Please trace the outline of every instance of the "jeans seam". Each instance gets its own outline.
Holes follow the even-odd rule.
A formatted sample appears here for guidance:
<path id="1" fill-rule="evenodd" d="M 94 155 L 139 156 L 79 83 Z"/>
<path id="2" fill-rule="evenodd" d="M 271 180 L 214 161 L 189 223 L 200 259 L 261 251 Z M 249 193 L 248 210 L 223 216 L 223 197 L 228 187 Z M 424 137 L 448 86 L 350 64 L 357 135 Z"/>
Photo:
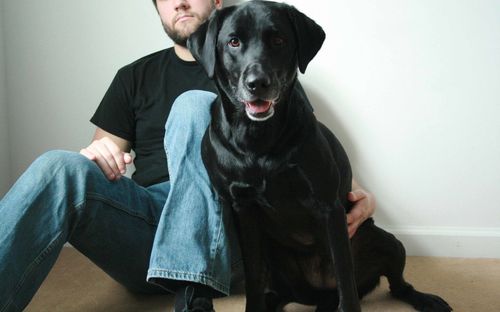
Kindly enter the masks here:
<path id="1" fill-rule="evenodd" d="M 3 308 L 0 311 L 6 311 L 7 307 L 13 302 L 15 297 L 18 293 L 24 284 L 28 277 L 35 270 L 33 270 L 35 266 L 40 264 L 53 249 L 56 244 L 61 240 L 62 235 L 62 231 L 57 234 L 56 238 L 51 241 L 46 248 L 41 251 L 40 253 L 28 266 L 17 285 L 15 290 L 12 295 L 7 301 Z"/>
<path id="2" fill-rule="evenodd" d="M 87 192 L 86 195 L 86 199 L 83 201 L 86 202 L 89 200 L 96 200 L 108 205 L 113 208 L 121 211 L 133 217 L 134 217 L 138 218 L 142 220 L 146 223 L 153 226 L 158 226 L 158 222 L 152 220 L 139 213 L 134 213 L 127 209 L 123 207 L 120 203 L 105 197 L 97 193 Z M 76 208 L 79 205 L 75 205 Z"/>
<path id="3" fill-rule="evenodd" d="M 214 246 L 212 248 L 212 257 L 209 258 L 211 259 L 217 259 L 218 252 L 221 244 L 222 229 L 223 217 L 223 211 L 220 211 L 221 215 L 216 229 L 217 233 Z M 210 264 L 210 271 L 209 271 L 212 276 L 214 275 L 214 271 L 215 269 L 213 261 L 211 261 Z M 222 206 L 218 206 L 220 210 L 222 210 Z"/>

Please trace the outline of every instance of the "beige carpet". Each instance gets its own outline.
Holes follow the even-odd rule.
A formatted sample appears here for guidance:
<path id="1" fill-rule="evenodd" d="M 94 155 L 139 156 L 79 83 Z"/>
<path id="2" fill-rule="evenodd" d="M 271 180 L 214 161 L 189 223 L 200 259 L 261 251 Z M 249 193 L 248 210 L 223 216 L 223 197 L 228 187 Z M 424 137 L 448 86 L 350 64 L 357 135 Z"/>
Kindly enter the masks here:
<path id="1" fill-rule="evenodd" d="M 112 280 L 88 260 L 72 248 L 65 248 L 55 266 L 37 294 L 25 311 L 34 312 L 69 312 L 84 311 L 101 312 L 172 311 L 172 296 L 137 296 L 126 291 L 118 284 Z M 446 299 L 456 312 L 500 312 L 500 259 L 470 259 L 409 257 L 407 262 L 406 277 L 420 291 L 436 293 Z M 397 312 L 414 311 L 409 306 L 391 299 L 388 294 L 387 282 L 383 279 L 381 285 L 371 294 L 362 300 L 362 311 L 373 311 L 382 312 L 393 311 Z M 231 312 L 244 311 L 244 295 L 235 295 L 230 297 L 215 300 L 215 308 L 217 312 Z M 290 305 L 286 307 L 286 312 L 308 312 L 315 310 L 311 307 Z"/>

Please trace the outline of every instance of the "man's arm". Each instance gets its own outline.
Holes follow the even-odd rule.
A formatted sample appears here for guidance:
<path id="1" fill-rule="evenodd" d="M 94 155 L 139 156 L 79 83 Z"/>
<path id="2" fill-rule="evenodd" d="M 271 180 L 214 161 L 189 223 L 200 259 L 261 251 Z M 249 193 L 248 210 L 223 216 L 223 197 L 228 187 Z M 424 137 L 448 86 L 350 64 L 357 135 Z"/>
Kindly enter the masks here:
<path id="1" fill-rule="evenodd" d="M 131 148 L 131 143 L 124 139 L 114 135 L 100 128 L 97 128 L 94 135 L 92 143 L 87 147 L 82 149 L 80 153 L 96 163 L 110 180 L 115 180 L 120 178 L 126 171 L 126 165 L 132 163 L 132 158 L 129 153 Z"/>
<path id="2" fill-rule="evenodd" d="M 352 183 L 352 191 L 348 195 L 348 200 L 354 204 L 353 207 L 347 216 L 348 230 L 350 239 L 355 234 L 359 226 L 367 219 L 371 217 L 374 213 L 376 206 L 375 198 L 373 194 L 364 190 L 353 178 Z"/>

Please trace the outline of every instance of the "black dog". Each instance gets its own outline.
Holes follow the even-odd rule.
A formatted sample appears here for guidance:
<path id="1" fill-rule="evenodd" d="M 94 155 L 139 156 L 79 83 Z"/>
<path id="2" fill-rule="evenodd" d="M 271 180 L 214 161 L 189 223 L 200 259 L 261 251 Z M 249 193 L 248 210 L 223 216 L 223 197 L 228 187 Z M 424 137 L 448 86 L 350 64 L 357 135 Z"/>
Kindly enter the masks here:
<path id="1" fill-rule="evenodd" d="M 392 235 L 375 226 L 372 218 L 365 222 L 349 242 L 345 214 L 351 208 L 346 196 L 350 190 L 352 179 L 348 158 L 340 143 L 326 127 L 317 121 L 297 80 L 297 67 L 302 72 L 321 47 L 325 33 L 315 22 L 288 5 L 262 1 L 255 1 L 217 11 L 189 38 L 188 45 L 193 55 L 204 67 L 210 77 L 215 77 L 220 94 L 219 102 L 212 107 L 212 121 L 202 141 L 202 156 L 213 185 L 223 205 L 234 209 L 246 274 L 247 311 L 274 311 L 291 301 L 317 306 L 317 311 L 360 311 L 359 299 L 376 287 L 382 274 L 388 278 L 392 295 L 412 305 L 419 311 L 452 311 L 447 303 L 439 297 L 419 292 L 404 280 L 405 250 L 401 243 Z"/>

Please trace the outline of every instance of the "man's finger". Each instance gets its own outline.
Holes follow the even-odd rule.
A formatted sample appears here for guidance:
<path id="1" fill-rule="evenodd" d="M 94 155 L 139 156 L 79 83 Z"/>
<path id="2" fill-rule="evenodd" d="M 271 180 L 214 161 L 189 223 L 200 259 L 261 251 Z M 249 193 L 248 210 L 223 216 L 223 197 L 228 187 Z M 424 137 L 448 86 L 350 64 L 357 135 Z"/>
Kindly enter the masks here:
<path id="1" fill-rule="evenodd" d="M 88 150 L 86 149 L 81 149 L 80 152 L 80 154 L 88 158 L 89 160 L 94 161 L 95 161 L 96 157 L 95 155 Z"/>
<path id="2" fill-rule="evenodd" d="M 104 147 L 108 150 L 109 154 L 113 159 L 109 158 L 108 157 L 108 162 L 111 162 L 111 166 L 114 170 L 116 167 L 116 169 L 115 173 L 118 177 L 126 172 L 126 167 L 125 154 L 129 154 L 121 151 L 115 143 L 108 139 L 109 140 L 104 140 L 103 143 Z"/>
<path id="3" fill-rule="evenodd" d="M 350 226 L 354 220 L 355 219 L 353 215 L 350 213 L 346 215 L 346 220 L 348 225 Z"/>
<path id="4" fill-rule="evenodd" d="M 348 232 L 349 238 L 352 238 L 356 232 L 357 230 L 357 225 L 350 225 L 348 228 Z"/>
<path id="5" fill-rule="evenodd" d="M 101 149 L 98 148 L 94 145 L 88 148 L 96 157 L 95 161 L 97 165 L 98 165 L 109 180 L 113 180 L 116 178 L 116 174 L 115 174 L 113 169 L 110 165 L 110 164 L 104 155 L 102 154 Z"/>
<path id="6" fill-rule="evenodd" d="M 352 202 L 355 202 L 360 200 L 366 197 L 366 193 L 362 190 L 354 190 L 348 193 L 348 200 Z"/>
<path id="7" fill-rule="evenodd" d="M 121 175 L 121 171 L 120 164 L 121 162 L 121 167 L 124 168 L 125 166 L 123 162 L 123 158 L 120 154 L 120 156 L 116 156 L 111 149 L 113 149 L 113 148 L 105 144 L 100 143 L 102 144 L 96 144 L 95 147 L 98 151 L 100 155 L 101 160 L 106 162 L 108 166 L 111 170 L 114 176 L 113 179 L 120 176 Z M 118 153 L 122 154 L 121 153 L 120 150 Z"/>
<path id="8" fill-rule="evenodd" d="M 133 160 L 133 159 L 130 153 L 123 153 L 123 159 L 126 165 L 127 164 L 131 164 Z"/>

